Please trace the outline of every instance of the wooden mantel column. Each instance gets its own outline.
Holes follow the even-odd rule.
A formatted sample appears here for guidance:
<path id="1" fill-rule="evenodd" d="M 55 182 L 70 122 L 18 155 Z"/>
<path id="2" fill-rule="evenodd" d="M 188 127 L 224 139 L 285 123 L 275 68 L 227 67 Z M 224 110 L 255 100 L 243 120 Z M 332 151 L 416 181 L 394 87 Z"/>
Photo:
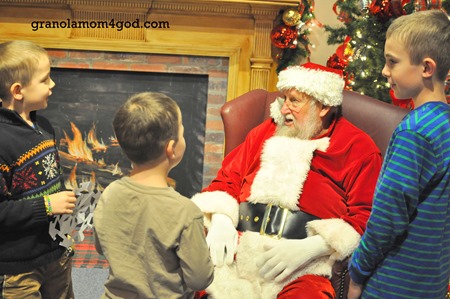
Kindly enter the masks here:
<path id="1" fill-rule="evenodd" d="M 273 22 L 279 10 L 273 8 L 264 10 L 265 9 L 258 8 L 253 11 L 255 20 L 253 49 L 252 56 L 250 60 L 251 65 L 250 84 L 250 90 L 261 88 L 268 90 L 273 62 L 271 55 L 271 46 L 270 33 L 273 27 Z"/>

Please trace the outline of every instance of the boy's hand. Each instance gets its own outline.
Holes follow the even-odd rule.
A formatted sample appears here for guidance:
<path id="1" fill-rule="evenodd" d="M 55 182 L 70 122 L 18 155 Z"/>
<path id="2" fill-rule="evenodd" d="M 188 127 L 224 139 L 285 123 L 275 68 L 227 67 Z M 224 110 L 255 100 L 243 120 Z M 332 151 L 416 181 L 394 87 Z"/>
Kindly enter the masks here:
<path id="1" fill-rule="evenodd" d="M 363 286 L 354 282 L 351 278 L 350 281 L 348 293 L 348 299 L 359 299 L 362 293 Z"/>
<path id="2" fill-rule="evenodd" d="M 63 192 L 56 193 L 49 195 L 50 200 L 52 209 L 52 213 L 55 215 L 62 214 L 72 214 L 75 207 L 76 201 L 76 197 L 74 192 L 70 191 L 61 191 Z"/>

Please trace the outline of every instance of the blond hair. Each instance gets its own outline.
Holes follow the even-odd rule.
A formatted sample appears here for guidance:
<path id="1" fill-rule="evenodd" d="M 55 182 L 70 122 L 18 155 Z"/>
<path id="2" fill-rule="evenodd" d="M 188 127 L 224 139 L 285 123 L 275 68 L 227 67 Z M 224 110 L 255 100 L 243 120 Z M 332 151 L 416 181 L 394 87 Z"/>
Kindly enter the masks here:
<path id="1" fill-rule="evenodd" d="M 47 51 L 35 43 L 28 41 L 17 40 L 0 44 L 0 99 L 4 101 L 9 101 L 11 98 L 10 88 L 15 83 L 19 83 L 24 86 L 27 86 L 30 82 L 39 65 L 39 61 L 44 54 L 47 58 L 48 56 Z"/>
<path id="2" fill-rule="evenodd" d="M 445 12 L 438 10 L 428 10 L 424 11 L 415 12 L 411 14 L 402 16 L 394 20 L 386 32 L 386 39 L 390 38 L 394 38 L 402 42 L 406 49 L 409 49 L 411 64 L 419 64 L 423 59 L 428 57 L 434 60 L 437 66 L 437 78 L 444 82 L 450 68 L 450 56 L 447 51 L 450 47 L 450 21 L 449 17 Z"/>

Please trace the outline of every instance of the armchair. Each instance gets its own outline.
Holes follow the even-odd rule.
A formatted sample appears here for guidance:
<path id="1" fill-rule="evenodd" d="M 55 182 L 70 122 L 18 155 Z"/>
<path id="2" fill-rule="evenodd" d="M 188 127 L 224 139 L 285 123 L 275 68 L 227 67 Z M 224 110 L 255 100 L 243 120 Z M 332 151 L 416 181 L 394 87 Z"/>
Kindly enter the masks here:
<path id="1" fill-rule="evenodd" d="M 404 116 L 408 113 L 408 109 L 403 109 L 377 100 L 373 98 L 351 91 L 344 90 L 343 105 L 342 103 L 343 114 L 350 122 L 367 133 L 374 141 L 384 157 L 391 136 L 394 130 Z M 258 125 L 270 117 L 270 104 L 274 101 L 277 96 L 281 96 L 281 92 L 270 92 L 260 89 L 256 89 L 240 96 L 224 104 L 221 110 L 221 116 L 224 124 L 225 138 L 224 155 L 226 155 L 243 141 L 250 130 Z M 336 263 L 333 269 L 333 275 L 331 281 L 335 290 L 338 299 L 346 299 L 347 295 L 349 278 L 347 274 L 347 260 Z"/>
<path id="2" fill-rule="evenodd" d="M 394 130 L 401 120 L 408 112 L 408 110 L 382 102 L 373 98 L 352 91 L 344 90 L 343 105 L 343 115 L 352 123 L 367 133 L 374 141 L 384 156 L 391 136 Z M 248 132 L 266 119 L 270 118 L 270 104 L 274 101 L 277 96 L 281 96 L 280 92 L 268 92 L 262 89 L 256 89 L 242 95 L 224 104 L 221 109 L 221 116 L 224 124 L 225 138 L 225 145 L 224 154 L 227 154 L 238 145 L 243 142 Z"/>

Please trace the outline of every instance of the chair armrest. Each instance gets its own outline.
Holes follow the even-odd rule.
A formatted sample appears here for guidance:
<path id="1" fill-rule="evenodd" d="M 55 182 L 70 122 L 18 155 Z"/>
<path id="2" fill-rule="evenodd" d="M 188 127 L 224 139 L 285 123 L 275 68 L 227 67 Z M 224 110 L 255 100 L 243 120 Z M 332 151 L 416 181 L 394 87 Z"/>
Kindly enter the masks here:
<path id="1" fill-rule="evenodd" d="M 350 281 L 350 277 L 348 273 L 348 264 L 350 260 L 350 256 L 342 261 L 336 261 L 332 268 L 332 275 L 331 282 L 334 289 L 336 293 L 336 299 L 347 299 L 347 295 Z"/>

